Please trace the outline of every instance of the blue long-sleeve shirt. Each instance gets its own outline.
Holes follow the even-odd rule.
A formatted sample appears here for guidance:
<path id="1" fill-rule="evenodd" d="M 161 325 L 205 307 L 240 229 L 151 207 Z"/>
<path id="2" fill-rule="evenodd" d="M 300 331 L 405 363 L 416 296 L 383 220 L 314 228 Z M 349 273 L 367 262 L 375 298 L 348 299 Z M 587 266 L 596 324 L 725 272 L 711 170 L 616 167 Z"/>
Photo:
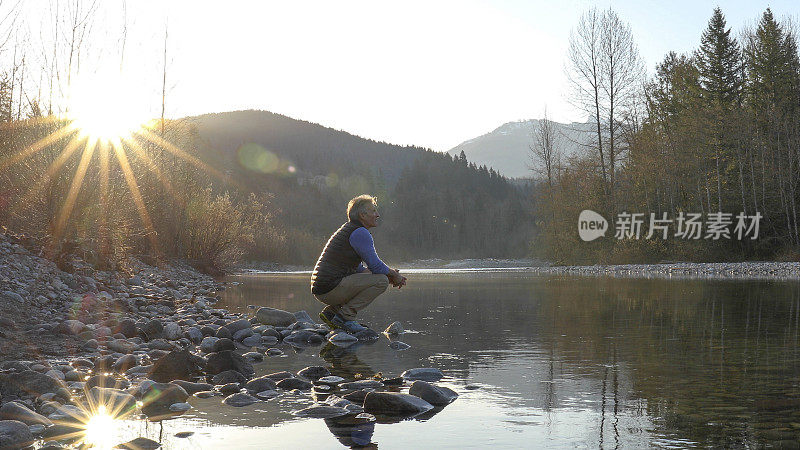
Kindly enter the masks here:
<path id="1" fill-rule="evenodd" d="M 381 261 L 376 252 L 373 239 L 368 230 L 364 227 L 360 227 L 352 232 L 349 239 L 349 243 L 367 266 L 365 269 L 363 263 L 359 265 L 357 271 L 362 272 L 367 269 L 374 274 L 388 274 L 390 270 L 388 266 Z"/>

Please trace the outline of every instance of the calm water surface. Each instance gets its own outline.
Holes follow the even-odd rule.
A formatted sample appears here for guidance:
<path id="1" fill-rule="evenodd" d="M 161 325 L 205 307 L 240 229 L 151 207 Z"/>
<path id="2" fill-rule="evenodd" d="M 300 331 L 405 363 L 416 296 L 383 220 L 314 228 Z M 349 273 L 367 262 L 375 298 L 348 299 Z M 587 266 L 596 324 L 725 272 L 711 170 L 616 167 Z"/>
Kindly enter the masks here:
<path id="1" fill-rule="evenodd" d="M 295 371 L 309 365 L 324 365 L 335 374 L 351 379 L 355 374 L 395 376 L 412 367 L 437 367 L 447 375 L 441 383 L 460 393 L 458 400 L 432 416 L 389 424 L 380 423 L 351 437 L 341 430 L 331 430 L 322 419 L 296 419 L 290 412 L 314 403 L 310 398 L 286 396 L 240 409 L 222 406 L 219 398 L 190 400 L 195 408 L 181 418 L 157 424 L 134 423 L 139 432 L 160 437 L 167 448 L 342 448 L 355 441 L 383 448 L 513 448 L 750 447 L 796 445 L 800 435 L 800 370 L 798 350 L 798 321 L 800 317 L 800 287 L 797 282 L 661 280 L 534 276 L 523 272 L 485 273 L 411 274 L 406 288 L 390 290 L 362 313 L 362 321 L 380 331 L 396 319 L 411 331 L 399 337 L 412 348 L 400 352 L 390 349 L 386 338 L 345 351 L 321 352 L 323 346 L 306 348 L 298 353 L 283 345 L 286 355 L 255 364 L 257 376 L 281 370 Z M 226 290 L 218 307 L 246 313 L 249 305 L 269 306 L 291 311 L 306 310 L 315 317 L 320 306 L 309 293 L 308 274 L 235 275 L 228 280 L 241 283 Z M 188 440 L 174 437 L 176 431 L 196 431 Z"/>

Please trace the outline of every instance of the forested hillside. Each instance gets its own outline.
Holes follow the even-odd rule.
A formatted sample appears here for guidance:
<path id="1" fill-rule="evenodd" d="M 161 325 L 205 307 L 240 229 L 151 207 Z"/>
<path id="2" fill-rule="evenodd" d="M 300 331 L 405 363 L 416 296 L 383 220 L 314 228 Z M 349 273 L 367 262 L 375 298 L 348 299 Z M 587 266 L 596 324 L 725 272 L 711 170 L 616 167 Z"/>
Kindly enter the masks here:
<path id="1" fill-rule="evenodd" d="M 311 264 L 327 238 L 345 219 L 344 209 L 348 200 L 361 193 L 371 193 L 378 196 L 383 225 L 374 231 L 382 255 L 395 260 L 428 257 L 509 257 L 525 255 L 532 231 L 525 187 L 515 187 L 494 171 L 468 163 L 465 159 L 414 147 L 403 147 L 364 139 L 345 132 L 263 111 L 239 111 L 187 118 L 197 129 L 199 155 L 227 174 L 224 188 L 243 193 L 252 191 L 269 195 L 271 209 L 270 226 L 281 236 L 278 242 L 255 242 L 245 258 Z"/>

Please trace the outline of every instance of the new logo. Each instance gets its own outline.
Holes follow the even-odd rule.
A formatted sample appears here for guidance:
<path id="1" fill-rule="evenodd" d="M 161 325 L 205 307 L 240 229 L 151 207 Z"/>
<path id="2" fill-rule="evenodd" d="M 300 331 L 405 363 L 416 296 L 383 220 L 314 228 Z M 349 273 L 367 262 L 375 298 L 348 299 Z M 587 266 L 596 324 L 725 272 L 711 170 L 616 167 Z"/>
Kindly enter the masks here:
<path id="1" fill-rule="evenodd" d="M 605 235 L 608 228 L 608 223 L 604 217 L 597 213 L 591 210 L 582 210 L 578 219 L 578 230 L 580 238 L 584 241 L 592 241 L 600 237 Z"/>

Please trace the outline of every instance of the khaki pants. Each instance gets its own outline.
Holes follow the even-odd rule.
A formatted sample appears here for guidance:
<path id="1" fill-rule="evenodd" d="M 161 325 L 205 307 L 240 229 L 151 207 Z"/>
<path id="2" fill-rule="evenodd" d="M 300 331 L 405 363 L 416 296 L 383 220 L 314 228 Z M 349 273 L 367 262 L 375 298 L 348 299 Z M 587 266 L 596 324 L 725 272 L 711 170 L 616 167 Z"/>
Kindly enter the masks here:
<path id="1" fill-rule="evenodd" d="M 327 293 L 314 296 L 320 301 L 328 306 L 324 309 L 331 310 L 339 314 L 346 320 L 355 320 L 357 313 L 369 305 L 373 300 L 387 289 L 389 284 L 387 276 L 382 274 L 358 273 L 343 278 L 335 288 Z"/>

